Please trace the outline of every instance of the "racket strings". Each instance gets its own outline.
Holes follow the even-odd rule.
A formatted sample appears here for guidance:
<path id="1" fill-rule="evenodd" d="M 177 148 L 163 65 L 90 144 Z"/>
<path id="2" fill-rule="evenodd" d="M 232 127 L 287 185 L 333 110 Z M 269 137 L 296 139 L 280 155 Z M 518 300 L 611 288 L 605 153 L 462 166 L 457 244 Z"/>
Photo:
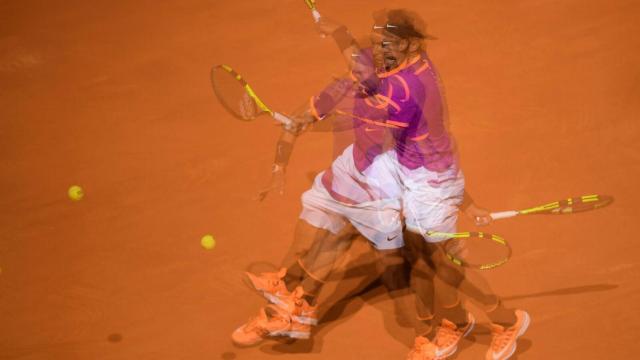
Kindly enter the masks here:
<path id="1" fill-rule="evenodd" d="M 498 235 L 480 232 L 469 232 L 467 233 L 457 233 L 445 243 L 444 249 L 449 260 L 458 265 L 463 266 L 471 267 L 484 270 L 492 269 L 502 265 L 508 261 L 511 255 L 511 249 L 506 241 Z"/>
<path id="2" fill-rule="evenodd" d="M 608 205 L 612 201 L 611 197 L 604 195 L 586 195 L 580 197 L 574 198 L 570 198 L 561 202 L 559 213 L 587 211 Z"/>
<path id="3" fill-rule="evenodd" d="M 235 116 L 240 119 L 247 120 L 253 119 L 260 114 L 259 105 L 251 95 L 253 92 L 242 78 L 242 77 L 226 66 L 217 66 L 212 69 L 211 76 L 211 80 L 214 91 L 223 106 Z"/>
<path id="4" fill-rule="evenodd" d="M 519 211 L 519 213 L 523 215 L 536 213 L 559 214 L 563 214 L 586 211 L 595 209 L 606 206 L 612 202 L 613 198 L 606 195 L 585 195 L 578 197 L 574 197 L 542 205 Z"/>

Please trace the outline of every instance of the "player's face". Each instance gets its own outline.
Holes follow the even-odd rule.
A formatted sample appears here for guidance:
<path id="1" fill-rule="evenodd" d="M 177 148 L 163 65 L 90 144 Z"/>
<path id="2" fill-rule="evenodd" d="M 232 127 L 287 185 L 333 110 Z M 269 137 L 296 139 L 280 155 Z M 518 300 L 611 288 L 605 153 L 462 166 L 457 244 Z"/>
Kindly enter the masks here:
<path id="1" fill-rule="evenodd" d="M 405 59 L 408 46 L 408 42 L 390 33 L 383 30 L 377 29 L 375 27 L 371 34 L 374 63 L 376 69 L 384 71 L 389 71 L 399 66 Z"/>

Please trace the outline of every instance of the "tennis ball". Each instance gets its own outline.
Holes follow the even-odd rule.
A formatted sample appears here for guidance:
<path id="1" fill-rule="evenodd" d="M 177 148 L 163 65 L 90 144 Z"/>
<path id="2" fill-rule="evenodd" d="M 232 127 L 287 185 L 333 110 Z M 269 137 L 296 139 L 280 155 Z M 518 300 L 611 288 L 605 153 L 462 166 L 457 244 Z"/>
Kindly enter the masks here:
<path id="1" fill-rule="evenodd" d="M 80 186 L 76 185 L 72 185 L 68 190 L 68 195 L 70 199 L 74 201 L 78 201 L 81 200 L 84 196 L 84 192 L 83 190 Z"/>
<path id="2" fill-rule="evenodd" d="M 201 238 L 201 245 L 204 249 L 209 250 L 213 249 L 216 245 L 216 242 L 212 235 L 207 234 Z"/>

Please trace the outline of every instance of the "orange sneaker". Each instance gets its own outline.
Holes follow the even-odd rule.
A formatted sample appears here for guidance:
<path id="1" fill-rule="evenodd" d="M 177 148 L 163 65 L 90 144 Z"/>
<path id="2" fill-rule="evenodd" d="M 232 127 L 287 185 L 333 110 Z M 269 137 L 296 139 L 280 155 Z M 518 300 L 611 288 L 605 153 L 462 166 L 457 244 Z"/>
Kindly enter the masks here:
<path id="1" fill-rule="evenodd" d="M 286 336 L 291 329 L 291 319 L 288 313 L 284 310 L 274 305 L 268 305 L 260 310 L 258 316 L 251 319 L 245 324 L 236 329 L 231 336 L 232 341 L 236 344 L 242 346 L 251 346 L 259 343 L 269 336 Z"/>
<path id="2" fill-rule="evenodd" d="M 461 339 L 467 335 L 473 328 L 475 324 L 475 319 L 472 314 L 468 313 L 468 321 L 466 325 L 462 327 L 458 327 L 453 323 L 447 319 L 443 319 L 440 326 L 437 328 L 435 338 L 433 342 L 436 346 L 435 359 L 444 359 L 454 354 L 457 350 L 457 346 Z"/>
<path id="3" fill-rule="evenodd" d="M 492 324 L 492 340 L 489 351 L 486 354 L 485 360 L 506 360 L 512 356 L 516 349 L 516 340 L 526 332 L 531 320 L 529 315 L 526 311 L 520 310 L 516 310 L 515 313 L 517 320 L 513 326 L 506 328 L 496 324 Z"/>
<path id="4" fill-rule="evenodd" d="M 423 336 L 418 336 L 415 340 L 414 346 L 407 356 L 407 360 L 433 360 L 437 359 L 436 354 L 437 346 L 427 338 Z"/>
<path id="5" fill-rule="evenodd" d="M 246 272 L 245 273 L 252 287 L 262 294 L 269 302 L 276 304 L 281 304 L 281 298 L 290 294 L 285 285 L 284 278 L 287 272 L 287 268 L 282 268 L 277 272 L 268 273 L 263 273 L 256 275 Z"/>

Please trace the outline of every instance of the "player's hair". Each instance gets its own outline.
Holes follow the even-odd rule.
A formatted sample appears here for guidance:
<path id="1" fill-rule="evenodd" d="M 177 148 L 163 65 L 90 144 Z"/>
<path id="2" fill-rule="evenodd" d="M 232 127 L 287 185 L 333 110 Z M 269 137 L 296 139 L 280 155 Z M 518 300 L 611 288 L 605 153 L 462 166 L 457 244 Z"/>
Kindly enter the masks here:
<path id="1" fill-rule="evenodd" d="M 426 40 L 437 39 L 426 32 L 426 24 L 418 14 L 412 11 L 405 9 L 383 9 L 374 13 L 373 17 L 376 25 L 380 26 L 384 26 L 386 31 L 401 38 L 409 40 L 413 39 Z"/>

